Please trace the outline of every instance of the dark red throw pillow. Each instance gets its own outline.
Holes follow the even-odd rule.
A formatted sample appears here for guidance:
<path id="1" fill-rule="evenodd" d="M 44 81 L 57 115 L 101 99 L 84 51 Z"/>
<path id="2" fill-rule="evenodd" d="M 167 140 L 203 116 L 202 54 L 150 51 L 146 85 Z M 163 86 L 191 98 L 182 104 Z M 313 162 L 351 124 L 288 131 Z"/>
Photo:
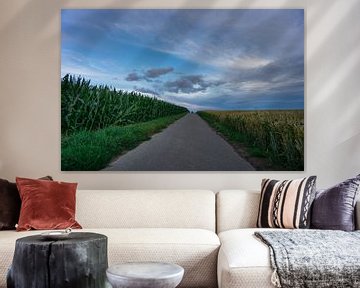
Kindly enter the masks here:
<path id="1" fill-rule="evenodd" d="M 18 222 L 21 204 L 21 200 L 19 194 L 16 184 L 8 181 L 4 179 L 0 179 L 0 230 L 16 230 L 15 226 Z M 52 176 L 46 176 L 40 179 L 52 180 Z"/>
<path id="2" fill-rule="evenodd" d="M 81 228 L 80 224 L 75 219 L 75 207 L 76 205 L 75 198 L 77 183 L 69 183 L 44 180 L 37 180 L 17 177 L 16 182 L 22 203 L 20 213 L 17 231 L 31 230 L 32 229 L 37 230 L 52 229 Z"/>

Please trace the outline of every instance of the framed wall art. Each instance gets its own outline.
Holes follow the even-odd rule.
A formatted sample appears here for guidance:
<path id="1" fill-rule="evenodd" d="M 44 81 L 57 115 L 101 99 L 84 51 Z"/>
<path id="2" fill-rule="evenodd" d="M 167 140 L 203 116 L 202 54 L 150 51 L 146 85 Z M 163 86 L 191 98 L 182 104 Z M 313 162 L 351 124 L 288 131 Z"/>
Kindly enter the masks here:
<path id="1" fill-rule="evenodd" d="M 108 9 L 63 9 L 62 13 L 61 64 L 61 167 L 63 171 L 250 171 L 262 170 L 283 171 L 304 171 L 304 9 Z"/>

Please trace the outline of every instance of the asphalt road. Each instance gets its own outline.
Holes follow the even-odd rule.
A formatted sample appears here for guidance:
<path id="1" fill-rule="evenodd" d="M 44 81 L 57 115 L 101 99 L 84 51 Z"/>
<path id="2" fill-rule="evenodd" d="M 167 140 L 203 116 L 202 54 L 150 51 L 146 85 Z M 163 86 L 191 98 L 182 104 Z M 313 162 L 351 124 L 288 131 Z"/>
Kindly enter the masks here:
<path id="1" fill-rule="evenodd" d="M 149 141 L 144 142 L 134 149 L 121 156 L 104 169 L 108 171 L 251 171 L 256 170 L 247 161 L 239 156 L 230 145 L 221 137 L 202 119 L 196 114 L 188 114 L 170 125 L 160 133 L 153 135 Z"/>

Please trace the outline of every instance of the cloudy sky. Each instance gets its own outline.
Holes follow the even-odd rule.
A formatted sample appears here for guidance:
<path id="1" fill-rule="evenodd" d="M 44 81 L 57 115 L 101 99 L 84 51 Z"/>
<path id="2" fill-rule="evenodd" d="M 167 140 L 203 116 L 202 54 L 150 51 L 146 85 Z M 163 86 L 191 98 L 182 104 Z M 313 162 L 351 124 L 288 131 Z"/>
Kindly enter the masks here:
<path id="1" fill-rule="evenodd" d="M 247 9 L 233 10 L 62 10 L 62 60 L 61 72 L 62 76 L 68 73 L 85 77 L 95 84 L 106 84 L 118 89 L 142 92 L 186 107 L 192 110 L 204 110 L 209 109 L 226 110 L 273 109 L 304 109 L 304 14 L 302 9 L 277 9 L 255 10 Z"/>

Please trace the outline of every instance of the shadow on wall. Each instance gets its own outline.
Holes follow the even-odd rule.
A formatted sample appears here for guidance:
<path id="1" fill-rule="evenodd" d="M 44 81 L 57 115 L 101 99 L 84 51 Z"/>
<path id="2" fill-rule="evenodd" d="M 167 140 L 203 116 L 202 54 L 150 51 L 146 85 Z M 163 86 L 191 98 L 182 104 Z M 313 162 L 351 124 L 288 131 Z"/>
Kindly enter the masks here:
<path id="1" fill-rule="evenodd" d="M 313 117 L 321 115 L 321 120 L 316 123 L 310 119 L 312 134 L 311 143 L 320 151 L 318 167 L 327 167 L 326 171 L 328 179 L 340 179 L 341 175 L 347 178 L 346 172 L 339 171 L 339 167 L 345 167 L 349 170 L 358 171 L 359 165 L 355 158 L 360 154 L 360 147 L 359 142 L 360 126 L 356 123 L 360 123 L 360 98 L 354 98 L 354 91 L 359 91 L 359 82 L 357 78 L 360 72 L 360 54 L 356 48 L 360 46 L 360 27 L 357 20 L 360 13 L 360 1 L 336 1 L 326 2 L 326 7 L 323 1 L 317 1 L 311 4 L 312 8 L 307 10 L 307 30 L 307 77 L 307 91 L 312 93 L 307 93 L 307 114 Z"/>

